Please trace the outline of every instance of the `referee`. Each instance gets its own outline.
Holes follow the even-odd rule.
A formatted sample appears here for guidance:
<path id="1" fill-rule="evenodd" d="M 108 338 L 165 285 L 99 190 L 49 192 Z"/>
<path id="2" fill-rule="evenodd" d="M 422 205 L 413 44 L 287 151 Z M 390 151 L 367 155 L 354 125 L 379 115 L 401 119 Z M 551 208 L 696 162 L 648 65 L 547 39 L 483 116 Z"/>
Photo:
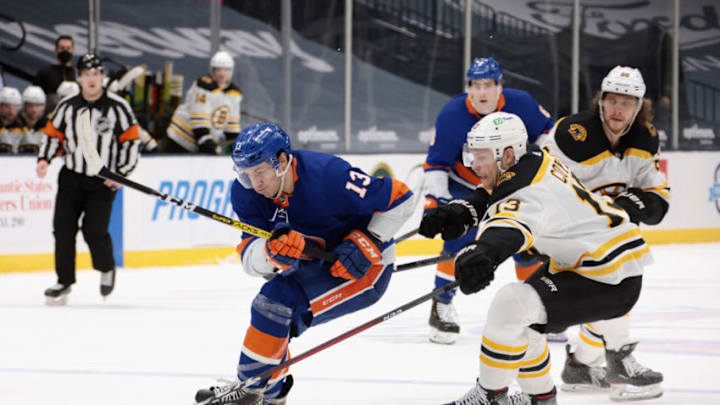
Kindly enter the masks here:
<path id="1" fill-rule="evenodd" d="M 53 224 L 55 240 L 55 268 L 58 282 L 44 291 L 48 305 L 64 305 L 75 281 L 76 235 L 80 228 L 90 251 L 93 267 L 101 272 L 100 293 L 105 297 L 113 291 L 115 279 L 115 265 L 111 238 L 108 229 L 114 197 L 121 184 L 87 175 L 87 166 L 78 143 L 77 130 L 77 116 L 81 112 L 89 108 L 92 130 L 98 152 L 107 168 L 126 177 L 135 167 L 139 156 L 139 128 L 133 113 L 126 101 L 103 88 L 104 71 L 102 61 L 95 54 L 86 54 L 77 62 L 78 79 L 81 90 L 79 94 L 63 100 L 57 105 L 45 128 L 45 138 L 39 150 L 36 170 L 38 177 L 44 178 L 50 161 L 55 156 L 64 156 L 64 165 L 59 174 Z M 77 224 L 83 213 L 82 225 Z"/>

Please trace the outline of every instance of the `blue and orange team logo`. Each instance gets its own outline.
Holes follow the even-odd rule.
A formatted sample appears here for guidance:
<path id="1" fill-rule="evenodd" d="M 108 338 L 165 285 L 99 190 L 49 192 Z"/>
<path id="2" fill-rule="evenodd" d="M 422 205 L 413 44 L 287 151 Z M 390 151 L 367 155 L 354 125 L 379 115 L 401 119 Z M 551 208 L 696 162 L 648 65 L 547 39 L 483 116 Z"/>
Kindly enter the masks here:
<path id="1" fill-rule="evenodd" d="M 714 175 L 714 182 L 710 190 L 710 202 L 714 202 L 717 211 L 720 213 L 720 165 L 719 163 L 715 170 Z"/>

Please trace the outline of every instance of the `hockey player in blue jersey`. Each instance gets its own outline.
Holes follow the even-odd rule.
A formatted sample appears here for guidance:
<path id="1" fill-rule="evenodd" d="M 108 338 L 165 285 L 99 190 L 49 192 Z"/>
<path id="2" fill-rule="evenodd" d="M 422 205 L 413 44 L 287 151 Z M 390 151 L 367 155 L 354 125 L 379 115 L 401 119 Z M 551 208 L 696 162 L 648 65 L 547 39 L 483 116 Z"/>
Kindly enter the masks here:
<path id="1" fill-rule="evenodd" d="M 370 306 L 384 294 L 394 268 L 395 250 L 393 236 L 413 212 L 412 193 L 405 184 L 395 179 L 372 177 L 338 157 L 318 152 L 291 150 L 289 136 L 275 124 L 256 124 L 242 130 L 235 143 L 232 156 L 238 180 L 233 183 L 231 194 L 233 209 L 241 221 L 261 229 L 274 230 L 268 241 L 244 233 L 238 248 L 243 268 L 249 275 L 269 278 L 251 304 L 251 321 L 245 336 L 237 370 L 239 381 L 247 380 L 288 359 L 288 346 L 290 339 L 301 335 L 306 329 Z M 234 384 L 197 391 L 196 401 L 203 404 L 264 405 L 285 404 L 292 381 L 287 368 L 258 383 L 239 389 Z M 326 263 L 301 254 L 306 244 L 332 252 L 338 259 L 332 263 Z"/>
<path id="2" fill-rule="evenodd" d="M 454 97 L 446 104 L 437 117 L 435 135 L 430 144 L 424 168 L 427 192 L 425 202 L 425 212 L 446 204 L 451 200 L 464 197 L 481 184 L 480 179 L 469 169 L 463 165 L 462 151 L 468 131 L 484 116 L 497 111 L 502 111 L 516 114 L 521 118 L 527 130 L 530 143 L 534 142 L 543 134 L 547 133 L 552 129 L 554 122 L 549 113 L 536 102 L 531 95 L 522 90 L 503 88 L 502 83 L 503 72 L 497 61 L 491 58 L 475 58 L 466 74 L 467 84 L 467 92 Z M 455 290 L 439 295 L 433 300 L 429 322 L 431 328 L 430 339 L 434 343 L 453 344 L 459 333 L 459 326 L 455 320 L 455 310 L 452 304 Z M 434 286 L 438 288 L 448 284 L 455 279 L 454 265 L 452 261 L 438 264 Z M 455 254 L 468 242 L 475 237 L 470 233 L 458 239 L 443 242 L 443 254 Z M 531 273 L 540 265 L 533 257 L 527 257 L 520 261 L 516 256 L 516 266 L 518 270 L 518 278 Z"/>

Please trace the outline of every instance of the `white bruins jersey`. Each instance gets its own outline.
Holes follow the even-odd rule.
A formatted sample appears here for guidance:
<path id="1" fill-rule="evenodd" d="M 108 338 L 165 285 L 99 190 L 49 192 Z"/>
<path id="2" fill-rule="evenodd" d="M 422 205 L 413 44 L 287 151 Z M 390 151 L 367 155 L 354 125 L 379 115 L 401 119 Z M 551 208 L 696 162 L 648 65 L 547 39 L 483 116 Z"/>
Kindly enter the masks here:
<path id="1" fill-rule="evenodd" d="M 232 83 L 225 89 L 221 89 L 211 76 L 206 75 L 195 81 L 189 89 L 184 103 L 179 106 L 175 111 L 167 131 L 168 136 L 187 150 L 193 152 L 198 152 L 198 139 L 203 136 L 209 134 L 219 143 L 225 142 L 226 137 L 225 133 L 236 135 L 240 130 L 240 122 L 241 104 L 243 96 L 237 87 Z"/>
<path id="2" fill-rule="evenodd" d="M 479 237 L 485 232 L 497 227 L 517 229 L 523 236 L 523 244 L 517 252 L 532 248 L 551 257 L 548 271 L 552 274 L 564 271 L 570 271 L 599 282 L 616 285 L 626 278 L 641 275 L 645 266 L 653 263 L 649 247 L 642 238 L 638 227 L 630 221 L 627 213 L 608 197 L 592 194 L 558 158 L 533 146 L 514 166 L 501 175 L 491 197 L 491 202 L 480 225 Z"/>
<path id="3" fill-rule="evenodd" d="M 593 192 L 613 197 L 633 186 L 658 195 L 668 204 L 670 196 L 668 183 L 664 174 L 660 171 L 659 144 L 657 133 L 652 125 L 642 126 L 638 124 L 632 126 L 629 132 L 620 138 L 618 145 L 614 150 L 604 133 L 600 118 L 585 111 L 560 120 L 553 129 L 544 148 L 552 154 L 560 158 L 585 185 Z"/>

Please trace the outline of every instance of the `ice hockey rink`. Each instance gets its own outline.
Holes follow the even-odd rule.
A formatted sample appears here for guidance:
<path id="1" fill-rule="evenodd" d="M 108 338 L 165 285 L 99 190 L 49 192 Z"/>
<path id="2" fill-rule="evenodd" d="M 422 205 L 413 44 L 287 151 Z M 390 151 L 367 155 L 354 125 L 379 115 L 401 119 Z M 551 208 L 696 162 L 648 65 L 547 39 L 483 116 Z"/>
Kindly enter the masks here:
<path id="1" fill-rule="evenodd" d="M 104 303 L 99 293 L 99 272 L 80 271 L 67 307 L 46 307 L 42 291 L 56 281 L 53 272 L 2 274 L 0 280 L 0 404 L 104 405 L 127 404 L 191 404 L 196 390 L 213 384 L 217 378 L 232 378 L 249 316 L 249 305 L 263 280 L 247 277 L 231 257 L 221 264 L 202 267 L 134 269 L 119 269 L 115 293 Z M 460 340 L 453 346 L 432 345 L 427 339 L 428 302 L 307 358 L 292 367 L 296 382 L 288 401 L 289 405 L 348 404 L 440 404 L 458 398 L 472 386 L 478 370 L 478 349 L 488 304 L 495 291 L 515 276 L 510 264 L 506 263 L 496 272 L 496 280 L 488 289 L 471 296 L 458 295 L 456 302 L 462 328 Z M 665 395 L 646 404 L 720 404 L 720 249 L 720 243 L 684 245 L 658 245 L 651 247 L 657 263 L 645 272 L 643 294 L 631 314 L 632 334 L 641 340 L 635 355 L 641 363 L 665 374 Z M 310 330 L 290 344 L 291 352 L 296 355 L 430 291 L 434 267 L 426 267 L 395 274 L 383 299 L 373 307 Z M 605 394 L 575 394 L 560 392 L 558 404 L 611 404 Z M 552 372 L 558 382 L 564 359 L 564 344 L 551 344 L 553 364 Z M 400 257 L 399 264 L 419 259 L 415 257 Z M 577 329 L 570 329 L 571 341 L 577 340 Z"/>

